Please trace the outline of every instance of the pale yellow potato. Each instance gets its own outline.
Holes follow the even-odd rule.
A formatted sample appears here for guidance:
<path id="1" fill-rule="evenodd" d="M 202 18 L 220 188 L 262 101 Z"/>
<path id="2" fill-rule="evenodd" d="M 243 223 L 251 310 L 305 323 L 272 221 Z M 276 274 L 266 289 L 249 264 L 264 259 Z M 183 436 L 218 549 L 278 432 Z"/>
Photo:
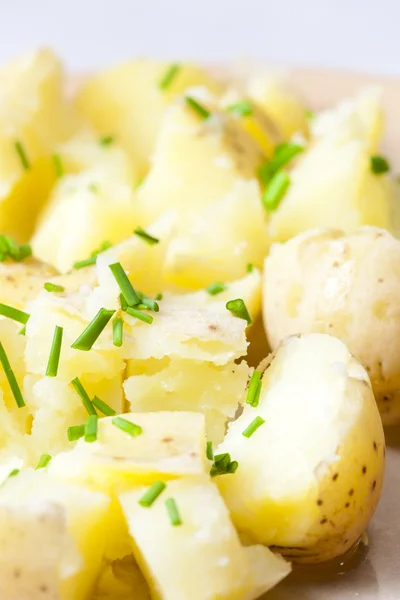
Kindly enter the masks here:
<path id="1" fill-rule="evenodd" d="M 26 308 L 28 302 L 36 297 L 39 291 L 43 289 L 44 283 L 51 280 L 56 274 L 55 269 L 49 265 L 33 258 L 27 258 L 20 262 L 8 261 L 4 262 L 0 262 L 0 302 L 14 307 L 20 309 Z"/>
<path id="2" fill-rule="evenodd" d="M 100 573 L 105 541 L 104 519 L 109 503 L 107 496 L 76 485 L 59 482 L 44 472 L 25 471 L 9 479 L 0 489 L 0 593 L 2 600 L 20 600 L 24 598 L 39 599 L 45 595 L 62 600 L 87 600 Z"/>
<path id="3" fill-rule="evenodd" d="M 400 290 L 400 242 L 384 230 L 365 226 L 349 236 L 337 231 L 321 229 L 305 233 L 282 245 L 274 245 L 265 265 L 264 282 L 264 322 L 271 347 L 275 349 L 282 339 L 291 334 L 316 332 L 329 333 L 342 340 L 353 354 L 367 370 L 384 424 L 400 423 L 400 310 L 397 300 Z"/>
<path id="4" fill-rule="evenodd" d="M 120 500 L 129 528 L 134 553 L 152 591 L 152 597 L 162 600 L 250 600 L 257 598 L 284 578 L 290 571 L 290 565 L 278 556 L 273 555 L 267 548 L 257 547 L 243 548 L 216 486 L 206 475 L 167 482 L 167 487 L 150 508 L 142 507 L 138 502 L 148 488 L 141 487 L 120 496 Z M 174 498 L 181 520 L 181 525 L 172 526 L 165 503 L 168 498 Z"/>
<path id="5" fill-rule="evenodd" d="M 245 404 L 242 416 L 230 424 L 226 438 L 216 452 L 228 452 L 239 464 L 236 473 L 218 476 L 218 485 L 236 526 L 249 540 L 278 548 L 284 555 L 298 561 L 319 562 L 341 555 L 359 539 L 373 514 L 379 499 L 384 469 L 385 442 L 381 421 L 367 373 L 342 342 L 328 335 L 312 334 L 303 337 L 291 336 L 277 350 L 263 377 L 259 405 L 255 407 Z M 266 421 L 248 438 L 242 434 L 257 416 Z"/>
<path id="6" fill-rule="evenodd" d="M 111 564 L 106 566 L 98 581 L 94 595 L 91 600 L 151 600 L 150 592 L 142 574 L 137 564 L 130 555 L 125 558 L 115 561 Z"/>
<path id="7" fill-rule="evenodd" d="M 175 96 L 182 93 L 190 86 L 205 86 L 215 92 L 219 92 L 222 87 L 200 68 L 190 63 L 183 63 L 179 71 L 166 90 L 159 89 L 159 85 L 170 67 L 169 63 L 148 59 L 138 59 L 112 67 L 86 79 L 78 92 L 76 102 L 84 117 L 103 135 L 112 135 L 126 148 L 142 176 L 147 172 L 162 118 Z"/>

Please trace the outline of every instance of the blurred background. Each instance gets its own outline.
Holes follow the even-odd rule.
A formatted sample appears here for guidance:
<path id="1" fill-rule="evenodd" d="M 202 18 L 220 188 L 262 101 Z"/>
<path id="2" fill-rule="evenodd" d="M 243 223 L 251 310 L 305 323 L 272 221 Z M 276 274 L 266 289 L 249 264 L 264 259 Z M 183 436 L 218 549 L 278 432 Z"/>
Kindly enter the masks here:
<path id="1" fill-rule="evenodd" d="M 285 0 L 150 0 L 0 0 L 0 60 L 3 61 L 33 47 L 45 44 L 53 46 L 72 69 L 85 71 L 136 55 L 194 58 L 207 61 L 249 57 L 263 59 L 271 63 L 349 69 L 376 74 L 400 75 L 400 0 Z"/>

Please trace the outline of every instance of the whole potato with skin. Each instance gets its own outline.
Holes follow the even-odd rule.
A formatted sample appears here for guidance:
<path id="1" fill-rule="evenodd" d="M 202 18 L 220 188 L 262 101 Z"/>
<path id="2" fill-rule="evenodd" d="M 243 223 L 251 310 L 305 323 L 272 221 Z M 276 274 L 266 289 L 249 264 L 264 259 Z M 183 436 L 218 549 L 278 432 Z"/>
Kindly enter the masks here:
<path id="1" fill-rule="evenodd" d="M 331 334 L 343 341 L 368 372 L 384 425 L 400 424 L 400 242 L 385 230 L 372 227 L 362 227 L 354 233 L 346 235 L 341 232 L 323 229 L 313 230 L 300 235 L 284 244 L 275 245 L 265 263 L 263 316 L 268 339 L 272 349 L 276 348 L 281 341 L 291 334 L 318 332 Z"/>

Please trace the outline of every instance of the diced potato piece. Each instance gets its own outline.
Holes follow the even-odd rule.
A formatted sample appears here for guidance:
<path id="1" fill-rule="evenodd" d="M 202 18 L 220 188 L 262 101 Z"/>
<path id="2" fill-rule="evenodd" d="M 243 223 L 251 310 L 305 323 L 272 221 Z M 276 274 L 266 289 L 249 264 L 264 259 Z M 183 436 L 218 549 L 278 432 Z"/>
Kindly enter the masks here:
<path id="1" fill-rule="evenodd" d="M 181 65 L 177 74 L 166 89 L 160 89 L 160 84 L 171 66 L 164 62 L 146 59 L 139 59 L 124 63 L 103 71 L 87 79 L 79 90 L 77 104 L 83 114 L 99 132 L 105 135 L 113 135 L 129 152 L 134 162 L 140 170 L 141 176 L 145 174 L 152 154 L 162 118 L 168 106 L 176 95 L 181 93 L 190 86 L 205 86 L 214 91 L 218 92 L 221 86 L 199 68 L 194 65 L 187 63 Z"/>
<path id="2" fill-rule="evenodd" d="M 166 490 L 148 509 L 138 503 L 147 488 L 140 488 L 122 495 L 120 499 L 129 527 L 135 555 L 155 597 L 164 600 L 245 600 L 254 599 L 276 584 L 290 572 L 290 565 L 274 555 L 266 548 L 250 552 L 242 547 L 238 536 L 230 520 L 228 511 L 223 502 L 216 487 L 207 477 L 187 478 L 168 482 Z M 182 524 L 173 527 L 164 502 L 169 498 L 174 498 Z M 250 562 L 256 556 L 256 566 Z M 264 582 L 260 576 L 260 572 L 264 572 Z M 258 570 L 255 576 L 254 567 Z"/>
<path id="3" fill-rule="evenodd" d="M 96 589 L 93 600 L 151 600 L 149 589 L 137 564 L 130 555 L 124 558 L 116 561 L 106 567 L 99 580 Z"/>
<path id="4" fill-rule="evenodd" d="M 20 309 L 25 309 L 29 301 L 35 298 L 39 291 L 42 290 L 45 282 L 49 281 L 57 272 L 49 265 L 32 258 L 28 258 L 20 262 L 0 262 L 0 302 L 14 307 Z"/>
<path id="5" fill-rule="evenodd" d="M 62 483 L 42 472 L 25 471 L 8 480 L 0 489 L 0 596 L 5 600 L 40 597 L 45 595 L 62 600 L 87 600 L 93 588 L 100 571 L 105 541 L 104 519 L 108 506 L 108 498 L 104 495 L 75 485 Z"/>
<path id="6" fill-rule="evenodd" d="M 380 418 L 366 371 L 350 354 L 342 342 L 328 335 L 313 334 L 303 337 L 291 337 L 279 348 L 264 374 L 259 404 L 255 409 L 246 403 L 242 415 L 230 425 L 226 438 L 217 453 L 228 452 L 240 465 L 235 473 L 218 477 L 218 484 L 235 524 L 250 540 L 279 547 L 284 554 L 299 561 L 312 562 L 324 561 L 342 554 L 356 542 L 366 527 L 378 503 L 384 470 L 385 441 Z M 264 422 L 246 436 L 242 433 L 260 416 Z"/>

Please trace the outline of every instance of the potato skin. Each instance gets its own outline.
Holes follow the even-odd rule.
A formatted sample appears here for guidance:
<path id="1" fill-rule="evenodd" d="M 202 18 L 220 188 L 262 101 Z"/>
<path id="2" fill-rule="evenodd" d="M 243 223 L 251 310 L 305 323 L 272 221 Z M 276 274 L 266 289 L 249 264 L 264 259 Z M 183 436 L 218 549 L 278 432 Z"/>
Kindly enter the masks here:
<path id="1" fill-rule="evenodd" d="M 265 263 L 263 316 L 268 339 L 272 349 L 276 348 L 280 341 L 292 334 L 317 332 L 330 334 L 343 341 L 368 372 L 384 425 L 400 424 L 400 242 L 385 230 L 373 227 L 362 227 L 354 233 L 346 235 L 334 230 L 318 229 L 301 234 L 285 244 L 274 245 Z"/>

